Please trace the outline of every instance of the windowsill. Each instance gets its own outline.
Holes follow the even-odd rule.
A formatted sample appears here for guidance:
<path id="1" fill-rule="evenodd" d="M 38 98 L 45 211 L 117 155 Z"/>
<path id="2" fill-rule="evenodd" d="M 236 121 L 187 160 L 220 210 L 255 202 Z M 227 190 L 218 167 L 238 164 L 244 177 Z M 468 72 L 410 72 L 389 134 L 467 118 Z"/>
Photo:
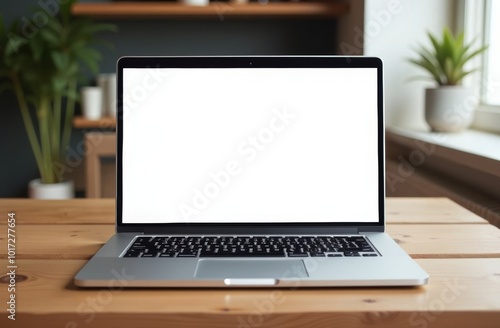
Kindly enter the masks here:
<path id="1" fill-rule="evenodd" d="M 498 207 L 500 191 L 500 135 L 474 130 L 468 130 L 461 133 L 436 133 L 421 131 L 417 131 L 394 127 L 388 127 L 386 131 L 387 158 L 386 167 L 392 178 L 388 181 L 388 185 L 393 187 L 393 194 L 398 190 L 394 187 L 399 187 L 400 193 L 409 195 L 446 196 L 496 225 L 500 228 L 500 208 Z"/>
<path id="2" fill-rule="evenodd" d="M 499 134 L 500 136 L 500 111 L 499 106 L 480 105 L 476 110 L 474 117 L 473 128 L 479 130 Z"/>
<path id="3" fill-rule="evenodd" d="M 417 142 L 424 142 L 435 146 L 432 151 L 435 155 L 443 157 L 447 159 L 489 174 L 500 177 L 500 135 L 476 130 L 467 130 L 460 133 L 439 133 L 424 131 L 417 131 L 396 127 L 388 127 L 387 132 L 389 133 L 388 137 L 408 146 L 415 148 Z"/>

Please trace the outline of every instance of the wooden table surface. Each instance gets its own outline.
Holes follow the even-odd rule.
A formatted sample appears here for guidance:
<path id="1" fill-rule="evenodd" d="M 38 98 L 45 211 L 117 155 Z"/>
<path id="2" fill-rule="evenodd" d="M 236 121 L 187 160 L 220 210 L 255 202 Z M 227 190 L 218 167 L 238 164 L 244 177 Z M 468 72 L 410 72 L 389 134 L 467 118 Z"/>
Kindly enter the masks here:
<path id="1" fill-rule="evenodd" d="M 80 289 L 73 285 L 72 278 L 85 263 L 114 233 L 114 201 L 106 199 L 77 199 L 66 201 L 49 201 L 18 199 L 0 199 L 0 261 L 4 272 L 7 266 L 7 217 L 10 212 L 16 212 L 16 260 L 18 279 L 16 283 L 16 321 L 7 319 L 8 279 L 0 273 L 0 302 L 5 307 L 0 318 L 0 327 L 135 327 L 231 327 L 235 328 L 268 327 L 500 327 L 500 230 L 490 225 L 483 219 L 445 198 L 396 198 L 387 200 L 387 231 L 430 275 L 429 285 L 416 288 L 329 288 L 283 289 L 128 289 L 118 288 Z"/>

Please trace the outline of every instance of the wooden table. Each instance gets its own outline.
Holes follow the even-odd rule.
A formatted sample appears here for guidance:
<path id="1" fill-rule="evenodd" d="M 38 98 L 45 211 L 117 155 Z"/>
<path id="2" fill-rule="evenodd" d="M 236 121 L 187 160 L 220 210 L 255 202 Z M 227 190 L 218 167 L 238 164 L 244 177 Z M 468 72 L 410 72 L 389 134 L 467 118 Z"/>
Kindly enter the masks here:
<path id="1" fill-rule="evenodd" d="M 114 232 L 114 201 L 101 199 L 78 199 L 66 201 L 47 201 L 16 199 L 0 199 L 0 255 L 3 273 L 7 266 L 7 220 L 9 212 L 16 212 L 16 260 L 18 280 L 16 284 L 16 322 L 7 319 L 8 281 L 4 274 L 0 274 L 1 327 L 179 327 L 229 327 L 233 328 L 270 327 L 500 327 L 500 230 L 488 224 L 485 220 L 444 198 L 396 198 L 387 200 L 388 231 L 400 244 L 431 276 L 428 286 L 416 288 L 333 288 L 228 290 L 206 289 L 79 289 L 71 283 L 74 275 Z"/>

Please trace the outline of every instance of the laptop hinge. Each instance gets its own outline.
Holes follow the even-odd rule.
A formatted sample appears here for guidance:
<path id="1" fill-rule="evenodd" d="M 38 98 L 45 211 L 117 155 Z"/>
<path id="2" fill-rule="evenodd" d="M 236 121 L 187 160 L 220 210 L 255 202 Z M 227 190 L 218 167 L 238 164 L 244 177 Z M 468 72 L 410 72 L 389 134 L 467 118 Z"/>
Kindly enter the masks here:
<path id="1" fill-rule="evenodd" d="M 139 235 L 140 234 L 145 234 L 144 230 L 135 228 L 136 227 L 116 227 L 116 233 L 134 233 Z"/>
<path id="2" fill-rule="evenodd" d="M 363 226 L 358 228 L 339 227 L 328 229 L 323 228 L 319 230 L 312 227 L 303 227 L 292 229 L 288 228 L 268 229 L 264 228 L 250 229 L 248 227 L 244 229 L 223 229 L 219 228 L 215 229 L 194 229 L 192 228 L 188 229 L 184 228 L 180 229 L 173 228 L 149 227 L 140 230 L 136 228 L 121 228 L 116 232 L 133 232 L 139 234 L 157 235 L 160 234 L 176 234 L 187 235 L 191 234 L 196 235 L 236 235 L 240 234 L 247 235 L 282 235 L 287 234 L 310 235 L 353 234 L 361 234 L 371 232 L 385 232 L 384 226 Z"/>
<path id="3" fill-rule="evenodd" d="M 358 234 L 362 234 L 370 232 L 383 232 L 385 231 L 384 226 L 377 226 L 373 227 L 361 227 L 356 230 L 358 230 Z"/>
<path id="4" fill-rule="evenodd" d="M 187 230 L 186 228 L 178 229 L 172 227 L 165 229 L 156 227 L 152 228 L 145 228 L 142 233 L 145 234 L 169 234 L 192 235 L 288 235 L 292 234 L 297 235 L 326 235 L 343 234 L 341 235 L 359 234 L 358 229 L 354 228 L 339 227 L 328 229 L 319 229 L 312 227 L 294 227 L 296 228 L 285 227 L 277 228 L 261 227 L 253 229 L 248 227 L 244 229 L 223 229 L 219 228 L 213 229 L 208 228 L 200 229 L 191 228 Z"/>

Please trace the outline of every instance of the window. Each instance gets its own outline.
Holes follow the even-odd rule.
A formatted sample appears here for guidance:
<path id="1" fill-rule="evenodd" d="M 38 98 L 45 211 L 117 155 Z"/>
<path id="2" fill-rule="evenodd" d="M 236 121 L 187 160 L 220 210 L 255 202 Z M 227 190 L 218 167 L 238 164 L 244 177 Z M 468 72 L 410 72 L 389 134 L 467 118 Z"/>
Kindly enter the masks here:
<path id="1" fill-rule="evenodd" d="M 479 46 L 479 40 L 484 44 L 488 44 L 488 50 L 481 56 L 477 56 L 466 69 L 481 67 L 480 71 L 467 77 L 464 81 L 466 85 L 479 87 L 480 91 L 478 95 L 480 99 L 480 105 L 475 113 L 475 117 L 472 128 L 500 134 L 500 61 L 497 59 L 500 58 L 500 22 L 497 17 L 500 17 L 500 1 L 496 0 L 466 0 L 459 2 L 459 13 L 458 22 L 464 24 L 458 28 L 465 31 L 466 43 L 474 42 L 474 46 Z"/>
<path id="2" fill-rule="evenodd" d="M 484 37 L 485 43 L 489 45 L 488 51 L 485 54 L 483 66 L 483 79 L 484 83 L 482 93 L 482 102 L 486 105 L 493 105 L 500 106 L 500 37 L 500 20 L 498 19 L 500 16 L 500 1 L 495 1 L 489 0 L 486 5 L 485 12 L 485 18 Z M 495 21 L 494 17 L 498 18 Z"/>

